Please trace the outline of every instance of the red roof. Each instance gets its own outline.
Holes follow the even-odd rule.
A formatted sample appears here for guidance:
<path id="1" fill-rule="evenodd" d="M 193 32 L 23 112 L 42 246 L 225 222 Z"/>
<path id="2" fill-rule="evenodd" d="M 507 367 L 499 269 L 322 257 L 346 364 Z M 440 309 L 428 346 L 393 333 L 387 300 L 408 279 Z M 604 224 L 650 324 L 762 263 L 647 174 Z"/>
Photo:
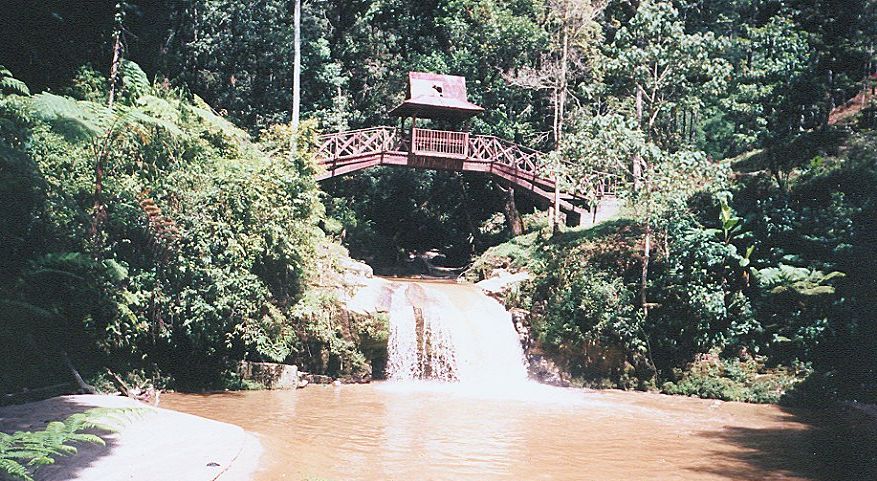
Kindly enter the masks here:
<path id="1" fill-rule="evenodd" d="M 468 118 L 483 112 L 483 108 L 468 101 L 465 81 L 465 77 L 421 72 L 408 72 L 408 96 L 406 100 L 388 113 L 394 116 L 413 116 L 423 118 L 442 118 L 463 119 Z"/>

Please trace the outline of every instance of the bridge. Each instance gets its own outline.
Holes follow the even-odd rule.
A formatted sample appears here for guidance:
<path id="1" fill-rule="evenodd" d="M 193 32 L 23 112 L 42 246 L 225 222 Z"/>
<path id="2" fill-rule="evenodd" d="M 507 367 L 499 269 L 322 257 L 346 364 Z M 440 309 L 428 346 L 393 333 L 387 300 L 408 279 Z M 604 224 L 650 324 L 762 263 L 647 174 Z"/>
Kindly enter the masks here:
<path id="1" fill-rule="evenodd" d="M 597 173 L 571 192 L 561 192 L 547 166 L 546 154 L 491 135 L 474 135 L 467 132 L 429 129 L 416 126 L 417 116 L 435 119 L 464 119 L 481 112 L 482 108 L 466 101 L 465 80 L 461 77 L 413 72 L 409 74 L 409 91 L 407 100 L 390 112 L 402 118 L 402 127 L 377 127 L 319 135 L 315 157 L 321 169 L 315 177 L 320 181 L 380 165 L 412 168 L 484 173 L 492 175 L 504 183 L 532 195 L 565 213 L 568 226 L 596 222 L 596 212 L 590 212 L 588 207 L 597 204 L 615 204 L 617 183 L 614 175 Z M 405 116 L 412 118 L 410 130 L 403 129 Z"/>

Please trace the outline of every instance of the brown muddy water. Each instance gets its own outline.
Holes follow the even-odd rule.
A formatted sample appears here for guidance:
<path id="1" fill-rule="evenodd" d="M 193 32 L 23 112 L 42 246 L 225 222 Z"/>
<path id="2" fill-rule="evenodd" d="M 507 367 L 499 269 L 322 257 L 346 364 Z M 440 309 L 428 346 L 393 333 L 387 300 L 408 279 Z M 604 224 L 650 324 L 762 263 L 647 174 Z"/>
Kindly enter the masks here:
<path id="1" fill-rule="evenodd" d="M 565 389 L 534 385 L 509 393 L 483 392 L 452 384 L 382 382 L 369 385 L 312 386 L 296 391 L 263 391 L 210 394 L 169 394 L 162 397 L 162 406 L 238 425 L 259 435 L 266 452 L 255 481 L 296 480 L 676 480 L 807 480 L 833 478 L 813 452 L 819 447 L 805 419 L 776 406 L 729 403 L 643 393 Z"/>

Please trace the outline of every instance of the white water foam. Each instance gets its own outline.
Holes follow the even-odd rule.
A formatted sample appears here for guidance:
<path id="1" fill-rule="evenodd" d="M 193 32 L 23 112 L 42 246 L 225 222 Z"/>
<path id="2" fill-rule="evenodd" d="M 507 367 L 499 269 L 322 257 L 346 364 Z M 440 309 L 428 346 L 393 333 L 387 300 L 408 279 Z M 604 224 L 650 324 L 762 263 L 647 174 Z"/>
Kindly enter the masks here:
<path id="1" fill-rule="evenodd" d="M 485 295 L 473 286 L 463 285 L 405 282 L 396 287 L 391 299 L 389 353 L 387 370 L 389 379 L 396 381 L 427 380 L 484 385 L 504 386 L 528 383 L 524 354 L 509 313 L 495 300 Z M 415 285 L 424 293 L 418 297 L 419 306 L 415 306 L 409 297 L 409 289 Z M 420 308 L 421 324 L 419 329 L 414 307 Z"/>

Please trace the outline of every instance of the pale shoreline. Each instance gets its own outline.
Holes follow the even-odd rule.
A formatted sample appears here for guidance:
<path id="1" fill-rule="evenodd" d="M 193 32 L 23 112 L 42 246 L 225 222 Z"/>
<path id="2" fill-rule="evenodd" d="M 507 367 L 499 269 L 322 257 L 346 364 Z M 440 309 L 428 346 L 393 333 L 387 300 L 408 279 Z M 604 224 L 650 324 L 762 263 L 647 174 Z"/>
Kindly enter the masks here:
<path id="1" fill-rule="evenodd" d="M 35 477 L 36 481 L 88 481 L 111 480 L 148 481 L 181 480 L 192 481 L 249 481 L 257 469 L 263 450 L 257 437 L 237 426 L 175 411 L 153 407 L 125 397 L 100 395 L 77 396 L 64 396 L 20 405 L 0 407 L 0 431 L 9 433 L 22 430 L 42 430 L 49 421 L 62 420 L 74 413 L 97 407 L 128 408 L 145 408 L 144 414 L 133 416 L 116 433 L 97 433 L 107 442 L 106 446 L 77 444 L 78 453 L 70 456 L 58 457 L 54 464 L 38 468 Z"/>

